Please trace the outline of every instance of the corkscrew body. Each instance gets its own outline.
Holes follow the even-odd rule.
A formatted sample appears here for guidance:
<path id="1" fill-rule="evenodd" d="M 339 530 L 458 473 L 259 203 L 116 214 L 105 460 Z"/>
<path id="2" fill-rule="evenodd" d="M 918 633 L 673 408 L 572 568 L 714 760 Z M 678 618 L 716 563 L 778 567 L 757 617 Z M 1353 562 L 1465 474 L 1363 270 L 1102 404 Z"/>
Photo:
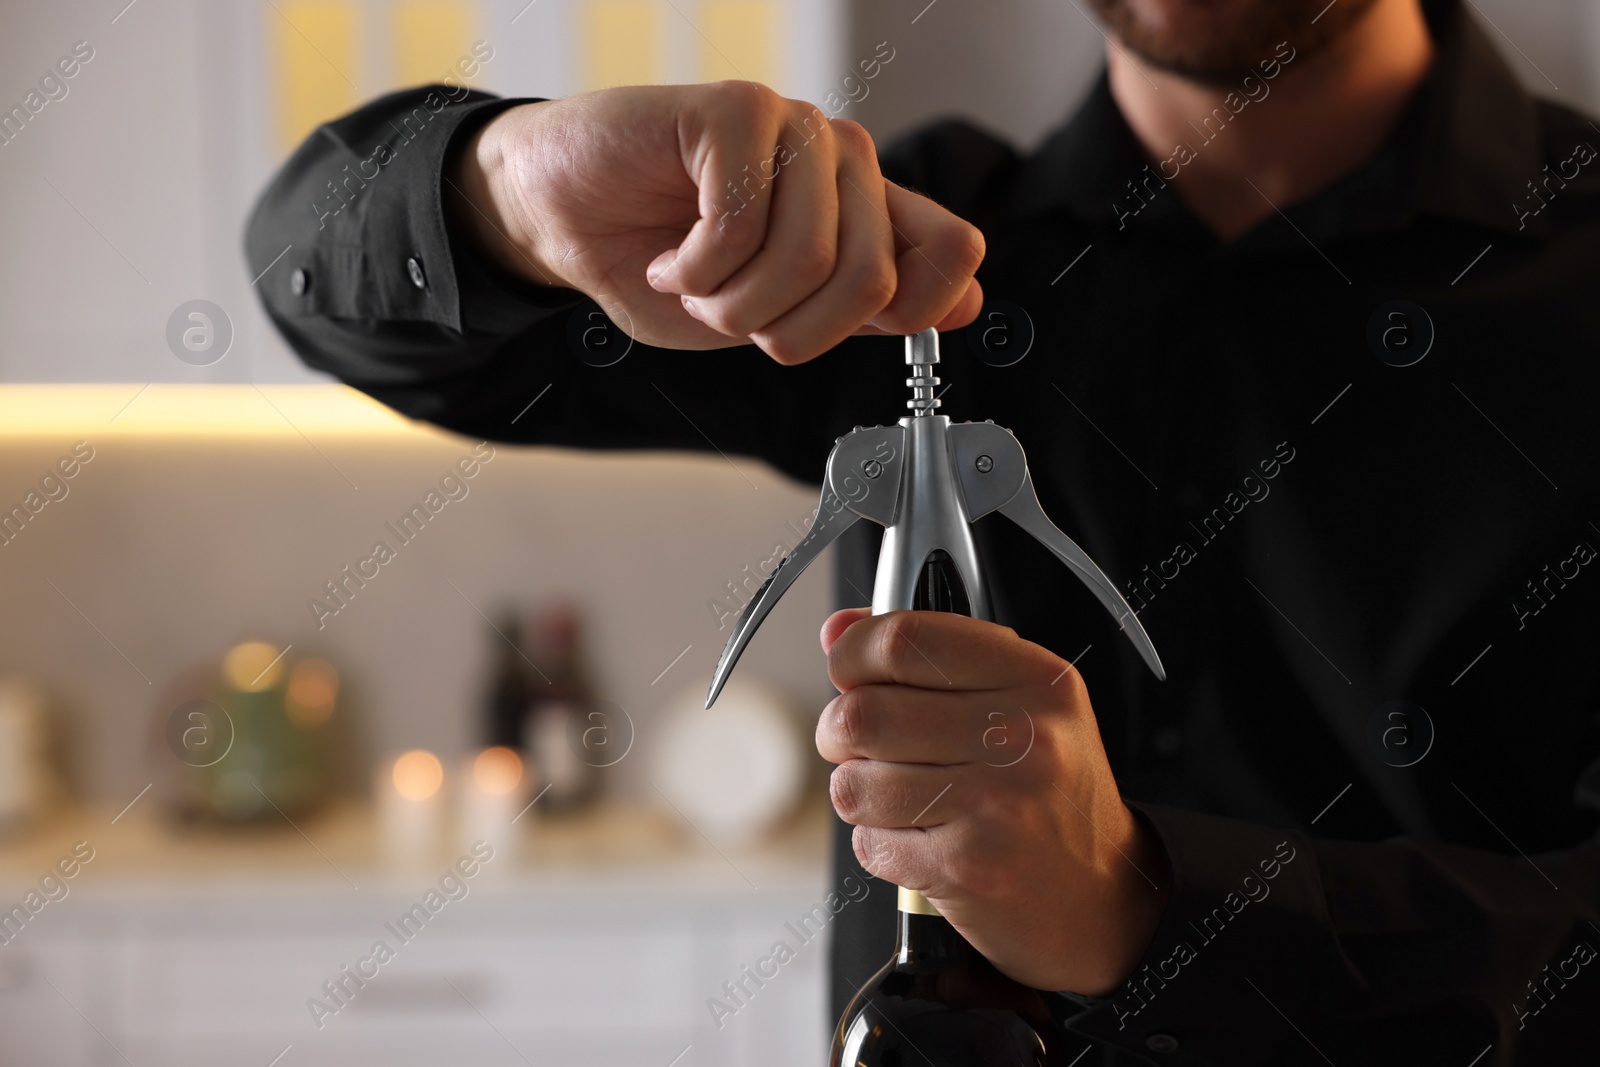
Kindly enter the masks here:
<path id="1" fill-rule="evenodd" d="M 937 413 L 938 334 L 932 329 L 905 338 L 911 413 L 891 426 L 859 427 L 838 439 L 828 459 L 819 507 L 808 533 L 771 573 L 741 614 L 716 667 L 706 704 L 710 708 L 759 625 L 802 572 L 846 530 L 864 518 L 885 526 L 872 599 L 874 614 L 910 608 L 930 563 L 947 579 L 950 610 L 992 621 L 990 589 L 971 533 L 971 523 L 997 510 L 1030 534 L 1077 574 L 1114 618 L 1152 672 L 1163 681 L 1166 675 L 1155 647 L 1131 608 L 1094 561 L 1046 516 L 1038 502 L 1024 452 L 1012 432 L 989 421 L 956 423 Z"/>

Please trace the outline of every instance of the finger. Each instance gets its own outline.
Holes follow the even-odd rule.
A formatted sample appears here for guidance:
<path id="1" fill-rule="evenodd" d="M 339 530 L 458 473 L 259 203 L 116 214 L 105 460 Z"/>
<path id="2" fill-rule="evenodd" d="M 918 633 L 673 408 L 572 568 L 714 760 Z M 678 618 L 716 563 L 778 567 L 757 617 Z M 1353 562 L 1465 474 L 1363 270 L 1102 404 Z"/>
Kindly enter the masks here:
<path id="1" fill-rule="evenodd" d="M 695 317 L 725 335 L 744 338 L 773 322 L 824 286 L 833 274 L 838 249 L 839 217 L 836 150 L 829 125 L 823 120 L 815 137 L 796 152 L 782 144 L 776 157 L 775 175 L 765 246 L 710 296 L 685 299 L 685 308 Z"/>
<path id="2" fill-rule="evenodd" d="M 887 182 L 886 203 L 896 239 L 898 284 L 893 300 L 873 320 L 873 324 L 893 333 L 909 334 L 934 326 L 950 330 L 971 322 L 981 307 L 981 290 L 973 278 L 987 251 L 984 237 L 978 229 L 927 198 Z"/>
<path id="3" fill-rule="evenodd" d="M 948 867 L 955 862 L 958 837 L 949 827 L 894 829 L 857 824 L 852 832 L 852 848 L 861 867 L 876 878 L 933 896 L 943 889 L 949 881 Z"/>
<path id="4" fill-rule="evenodd" d="M 957 304 L 955 308 L 933 327 L 940 332 L 947 332 L 959 329 L 974 322 L 981 311 L 984 299 L 982 285 L 974 278 L 968 284 L 966 293 Z M 855 336 L 901 336 L 904 331 L 886 329 L 869 322 L 855 331 Z"/>
<path id="5" fill-rule="evenodd" d="M 844 121 L 834 122 L 834 135 L 839 147 L 838 184 L 838 251 L 833 272 L 826 284 L 789 312 L 749 336 L 780 363 L 800 363 L 836 346 L 890 303 L 896 286 L 892 231 L 883 203 L 884 188 L 871 139 L 859 125 Z"/>
<path id="6" fill-rule="evenodd" d="M 934 330 L 942 331 L 957 330 L 978 320 L 978 315 L 984 307 L 984 286 L 979 285 L 978 278 L 974 278 L 966 284 L 966 294 L 958 300 L 947 315 L 934 325 Z"/>
<path id="7" fill-rule="evenodd" d="M 685 167 L 697 186 L 700 217 L 677 247 L 662 253 L 646 270 L 648 282 L 659 291 L 692 296 L 708 296 L 757 254 L 765 241 L 774 188 L 772 177 L 782 112 L 780 98 L 766 87 L 747 82 L 723 82 L 705 87 L 705 96 L 686 111 Z"/>
<path id="8" fill-rule="evenodd" d="M 840 609 L 836 611 L 824 621 L 820 635 L 822 650 L 826 655 L 833 645 L 848 626 L 860 619 L 870 616 L 872 608 L 866 607 Z"/>
<path id="9" fill-rule="evenodd" d="M 980 313 L 984 302 L 984 296 L 981 284 L 975 278 L 968 282 L 965 293 L 950 312 L 933 327 L 941 332 L 957 330 L 974 322 Z"/>
<path id="10" fill-rule="evenodd" d="M 975 700 L 970 692 L 949 692 L 890 685 L 861 685 L 833 699 L 820 714 L 815 736 L 817 751 L 827 761 L 838 764 L 854 759 L 950 766 L 980 763 L 996 766 L 1014 765 L 1032 748 L 1036 730 L 1032 713 L 1008 696 Z"/>
<path id="11" fill-rule="evenodd" d="M 888 683 L 940 690 L 988 690 L 1049 683 L 1067 664 L 1043 647 L 1021 639 L 1010 628 L 949 612 L 927 611 L 895 611 L 859 620 L 843 631 L 828 652 L 828 673 L 835 688 L 844 693 L 860 685 Z"/>
<path id="12" fill-rule="evenodd" d="M 952 768 L 914 764 L 889 763 L 859 759 L 846 762 L 835 768 L 830 779 L 830 798 L 837 813 L 844 822 L 854 825 L 894 829 L 927 828 L 945 825 L 961 815 L 960 806 L 967 785 L 965 772 Z"/>

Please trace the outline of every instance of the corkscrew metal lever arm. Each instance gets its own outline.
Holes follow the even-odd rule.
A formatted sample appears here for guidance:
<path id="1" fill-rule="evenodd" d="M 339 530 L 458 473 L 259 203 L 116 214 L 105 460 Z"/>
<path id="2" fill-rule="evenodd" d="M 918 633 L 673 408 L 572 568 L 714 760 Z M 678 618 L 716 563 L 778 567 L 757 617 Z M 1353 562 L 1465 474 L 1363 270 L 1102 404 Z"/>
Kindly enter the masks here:
<path id="1" fill-rule="evenodd" d="M 757 628 L 799 575 L 848 528 L 864 517 L 885 527 L 873 595 L 873 613 L 912 608 L 930 563 L 938 563 L 957 611 L 982 619 L 993 619 L 986 577 L 970 532 L 971 522 L 997 511 L 1031 535 L 1071 569 L 1117 621 L 1155 677 L 1165 680 L 1165 671 L 1151 639 L 1114 584 L 1077 544 L 1052 523 L 1038 502 L 1024 452 L 1011 431 L 987 422 L 952 424 L 947 416 L 937 414 L 938 335 L 929 330 L 906 338 L 910 415 L 887 427 L 860 427 L 838 439 L 829 457 L 818 510 L 809 531 L 793 552 L 782 560 L 741 613 L 715 671 L 705 706 L 711 707 Z"/>

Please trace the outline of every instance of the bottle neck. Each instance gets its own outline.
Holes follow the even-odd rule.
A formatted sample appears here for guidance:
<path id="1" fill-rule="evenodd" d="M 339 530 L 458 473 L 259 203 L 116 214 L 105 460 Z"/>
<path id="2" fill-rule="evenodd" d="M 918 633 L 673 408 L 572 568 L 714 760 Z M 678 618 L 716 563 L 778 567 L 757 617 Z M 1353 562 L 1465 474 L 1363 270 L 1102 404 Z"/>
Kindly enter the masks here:
<path id="1" fill-rule="evenodd" d="M 971 945 L 919 892 L 899 888 L 898 930 L 896 948 L 896 961 L 901 964 L 913 964 L 961 960 L 973 957 L 981 958 Z"/>

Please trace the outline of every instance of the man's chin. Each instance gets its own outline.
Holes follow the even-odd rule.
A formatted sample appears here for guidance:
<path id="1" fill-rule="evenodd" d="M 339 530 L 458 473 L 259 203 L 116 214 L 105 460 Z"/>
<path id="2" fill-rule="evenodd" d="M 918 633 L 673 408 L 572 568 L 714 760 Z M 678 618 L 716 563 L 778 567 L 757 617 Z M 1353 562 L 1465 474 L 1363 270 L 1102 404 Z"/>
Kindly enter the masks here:
<path id="1" fill-rule="evenodd" d="M 1272 0 L 1090 0 L 1121 46 L 1152 68 L 1170 72 L 1204 84 L 1231 85 L 1274 54 L 1281 42 L 1288 42 L 1302 56 L 1316 53 L 1348 32 L 1379 0 Z"/>

